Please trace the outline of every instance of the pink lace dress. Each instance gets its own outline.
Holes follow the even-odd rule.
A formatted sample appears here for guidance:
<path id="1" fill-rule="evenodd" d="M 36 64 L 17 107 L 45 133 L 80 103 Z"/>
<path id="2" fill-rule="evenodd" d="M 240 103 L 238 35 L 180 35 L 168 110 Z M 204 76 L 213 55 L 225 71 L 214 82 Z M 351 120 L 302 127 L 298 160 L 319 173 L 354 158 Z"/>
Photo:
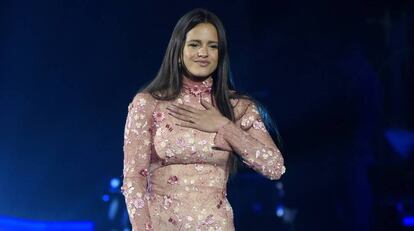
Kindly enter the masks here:
<path id="1" fill-rule="evenodd" d="M 283 157 L 264 126 L 255 104 L 246 99 L 232 100 L 237 121 L 228 123 L 221 127 L 217 133 L 208 133 L 197 130 L 176 125 L 177 119 L 168 114 L 167 107 L 174 101 L 162 101 L 156 100 L 148 93 L 141 92 L 136 95 L 129 106 L 124 135 L 124 157 L 123 184 L 121 189 L 125 199 L 131 224 L 134 231 L 148 230 L 161 231 L 189 230 L 228 231 L 234 230 L 232 207 L 226 197 L 226 186 L 229 173 L 227 166 L 227 161 L 232 150 L 242 157 L 243 162 L 261 174 L 272 180 L 279 179 L 285 171 Z M 192 106 L 205 111 L 200 102 L 200 96 L 211 102 L 212 77 L 202 82 L 194 82 L 184 77 L 184 85 L 180 95 L 174 102 Z"/>

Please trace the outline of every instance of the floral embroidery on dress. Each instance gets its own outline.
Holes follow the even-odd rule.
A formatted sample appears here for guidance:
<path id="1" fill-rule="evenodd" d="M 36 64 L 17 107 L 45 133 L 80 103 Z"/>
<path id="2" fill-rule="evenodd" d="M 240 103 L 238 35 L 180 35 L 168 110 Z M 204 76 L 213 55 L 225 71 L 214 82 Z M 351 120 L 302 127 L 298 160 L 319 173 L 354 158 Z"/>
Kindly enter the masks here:
<path id="1" fill-rule="evenodd" d="M 140 172 L 141 175 L 146 177 L 147 175 L 148 177 L 148 169 L 142 169 Z"/>
<path id="2" fill-rule="evenodd" d="M 171 217 L 170 217 L 168 221 L 174 225 L 178 224 L 177 223 L 177 221 Z"/>
<path id="3" fill-rule="evenodd" d="M 141 107 L 146 105 L 146 100 L 144 98 L 140 98 L 138 101 L 140 106 L 141 106 Z"/>
<path id="4" fill-rule="evenodd" d="M 266 132 L 266 128 L 263 122 L 258 120 L 257 120 L 253 122 L 253 128 L 257 130 L 262 130 L 260 131 Z"/>
<path id="5" fill-rule="evenodd" d="M 183 147 L 182 148 L 187 146 L 185 139 L 182 137 L 181 137 L 177 139 L 176 143 L 179 147 Z"/>
<path id="6" fill-rule="evenodd" d="M 194 85 L 191 89 L 190 87 L 190 92 L 195 95 L 197 95 L 201 93 L 202 92 L 200 88 L 199 86 L 198 88 L 197 84 L 195 87 Z"/>
<path id="7" fill-rule="evenodd" d="M 139 93 L 128 106 L 128 113 L 125 125 L 124 140 L 124 179 L 121 189 L 125 199 L 129 216 L 133 230 L 163 230 L 176 231 L 180 230 L 215 231 L 234 231 L 232 208 L 226 197 L 226 182 L 228 175 L 226 164 L 231 151 L 240 156 L 242 161 L 255 170 L 270 179 L 278 179 L 286 171 L 281 154 L 269 135 L 255 105 L 249 100 L 240 99 L 234 107 L 237 120 L 233 123 L 228 123 L 215 133 L 206 133 L 195 129 L 179 127 L 175 124 L 176 119 L 167 115 L 164 109 L 171 103 L 175 102 L 203 109 L 199 101 L 202 97 L 208 100 L 213 98 L 204 92 L 211 92 L 212 78 L 202 82 L 183 81 L 185 87 L 176 100 L 166 101 L 158 101 L 148 93 Z M 220 150 L 222 144 L 226 149 Z M 213 145 L 219 149 L 212 149 Z"/>
<path id="8" fill-rule="evenodd" d="M 220 200 L 216 207 L 218 208 L 216 209 L 220 209 L 221 206 L 223 202 L 224 201 Z"/>
<path id="9" fill-rule="evenodd" d="M 165 209 L 169 209 L 171 206 L 173 201 L 171 197 L 172 196 L 164 195 L 164 201 L 163 208 Z"/>
<path id="10" fill-rule="evenodd" d="M 139 208 L 140 209 L 144 207 L 144 200 L 141 198 L 136 198 L 134 202 L 134 204 L 135 208 Z"/>
<path id="11" fill-rule="evenodd" d="M 166 152 L 166 157 L 170 158 L 174 157 L 175 154 L 174 153 L 171 149 L 167 149 Z"/>
<path id="12" fill-rule="evenodd" d="M 151 224 L 150 223 L 146 223 L 145 226 L 145 230 L 148 231 L 153 231 L 153 228 Z"/>
<path id="13" fill-rule="evenodd" d="M 195 164 L 195 167 L 196 171 L 202 171 L 203 167 L 203 165 L 197 164 Z"/>
<path id="14" fill-rule="evenodd" d="M 214 223 L 215 222 L 213 218 L 213 216 L 215 215 L 211 214 L 209 215 L 208 215 L 206 219 L 201 223 L 204 225 L 210 225 Z"/>
<path id="15" fill-rule="evenodd" d="M 164 112 L 154 112 L 153 115 L 155 122 L 158 124 L 164 120 L 165 119 L 165 115 Z"/>
<path id="16" fill-rule="evenodd" d="M 177 184 L 178 182 L 178 177 L 176 176 L 170 176 L 167 182 L 170 184 Z"/>
<path id="17" fill-rule="evenodd" d="M 212 77 L 209 78 L 201 82 L 197 82 L 190 80 L 186 78 L 183 79 L 183 88 L 184 92 L 191 94 L 195 96 L 198 96 L 204 93 L 209 94 L 211 93 L 212 89 Z"/>
<path id="18" fill-rule="evenodd" d="M 254 116 L 250 116 L 246 118 L 245 116 L 241 121 L 241 125 L 244 127 L 249 127 L 250 124 L 254 121 L 255 121 L 255 117 Z"/>

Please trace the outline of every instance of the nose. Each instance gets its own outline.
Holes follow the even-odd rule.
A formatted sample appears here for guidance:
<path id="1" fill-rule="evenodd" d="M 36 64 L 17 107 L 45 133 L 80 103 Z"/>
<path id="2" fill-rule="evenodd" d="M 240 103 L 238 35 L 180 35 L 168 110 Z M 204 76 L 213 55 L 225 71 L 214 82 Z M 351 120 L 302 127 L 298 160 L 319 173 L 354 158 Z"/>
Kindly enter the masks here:
<path id="1" fill-rule="evenodd" d="M 207 57 L 208 56 L 208 52 L 206 47 L 201 47 L 198 51 L 198 56 L 203 57 Z"/>

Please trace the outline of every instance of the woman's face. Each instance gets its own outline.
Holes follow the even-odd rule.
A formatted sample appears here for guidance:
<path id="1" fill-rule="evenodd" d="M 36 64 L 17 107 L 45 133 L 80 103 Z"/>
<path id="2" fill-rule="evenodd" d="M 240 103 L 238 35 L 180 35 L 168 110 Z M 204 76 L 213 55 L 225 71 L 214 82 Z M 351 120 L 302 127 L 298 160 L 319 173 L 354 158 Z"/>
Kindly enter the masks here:
<path id="1" fill-rule="evenodd" d="M 186 36 L 186 39 L 183 50 L 183 61 L 186 68 L 193 76 L 198 77 L 209 77 L 216 70 L 218 61 L 218 37 L 216 28 L 212 24 L 208 23 L 200 23 L 189 31 Z"/>

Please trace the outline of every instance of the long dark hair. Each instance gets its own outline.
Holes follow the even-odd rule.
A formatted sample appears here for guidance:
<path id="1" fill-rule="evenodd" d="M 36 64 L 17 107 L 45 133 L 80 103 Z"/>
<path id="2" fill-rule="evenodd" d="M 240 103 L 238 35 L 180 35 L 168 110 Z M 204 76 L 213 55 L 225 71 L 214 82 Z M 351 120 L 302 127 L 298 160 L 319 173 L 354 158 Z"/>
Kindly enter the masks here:
<path id="1" fill-rule="evenodd" d="M 201 23 L 209 23 L 216 27 L 218 37 L 218 63 L 217 68 L 213 74 L 213 79 L 212 92 L 216 106 L 222 114 L 230 120 L 235 121 L 235 117 L 230 98 L 237 99 L 243 98 L 252 100 L 257 103 L 251 96 L 235 91 L 232 79 L 230 75 L 230 66 L 227 45 L 227 41 L 224 27 L 222 23 L 216 15 L 204 9 L 197 8 L 187 13 L 179 19 L 173 31 L 163 60 L 160 68 L 154 80 L 140 90 L 141 91 L 149 92 L 152 96 L 158 100 L 173 100 L 177 98 L 180 93 L 182 85 L 183 68 L 180 67 L 179 60 L 183 60 L 182 57 L 184 45 L 186 38 L 186 34 L 194 27 Z M 240 162 L 237 155 L 232 153 L 227 164 L 231 174 L 235 173 Z M 264 123 L 268 125 L 269 123 Z"/>

